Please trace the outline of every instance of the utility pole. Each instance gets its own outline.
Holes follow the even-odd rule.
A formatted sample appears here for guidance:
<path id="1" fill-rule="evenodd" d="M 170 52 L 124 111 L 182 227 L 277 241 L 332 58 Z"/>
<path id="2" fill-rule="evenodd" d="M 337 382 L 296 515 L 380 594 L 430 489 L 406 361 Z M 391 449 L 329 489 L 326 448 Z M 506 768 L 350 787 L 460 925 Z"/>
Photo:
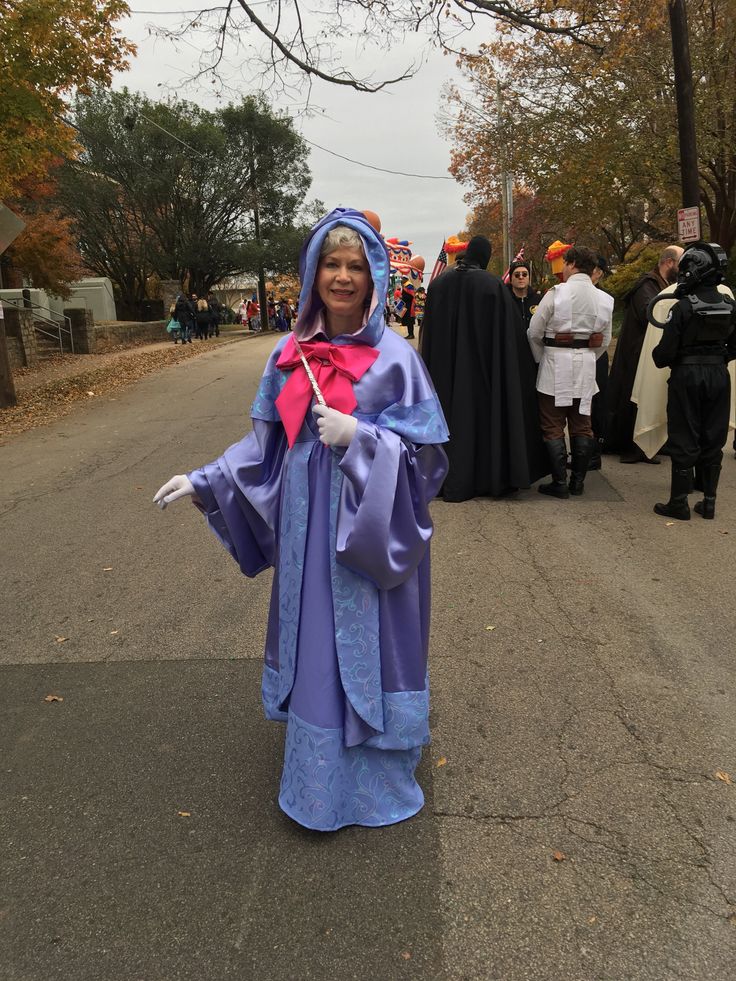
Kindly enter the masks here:
<path id="1" fill-rule="evenodd" d="M 502 145 L 503 111 L 502 100 L 502 84 L 497 78 L 496 85 L 496 98 L 498 145 L 499 160 L 501 168 L 501 195 L 502 217 L 502 234 L 503 238 L 502 251 L 504 266 L 508 265 L 509 241 L 508 184 L 507 179 L 505 151 Z"/>
<path id="2" fill-rule="evenodd" d="M 268 303 L 261 249 L 263 244 L 261 233 L 260 215 L 256 174 L 255 154 L 253 134 L 251 132 L 249 140 L 249 161 L 251 177 L 252 202 L 254 225 L 254 231 L 259 250 L 258 275 L 258 299 L 260 310 L 261 329 L 266 331 L 269 327 L 268 314 Z"/>
<path id="3" fill-rule="evenodd" d="M 681 174 L 682 208 L 700 207 L 700 195 L 693 87 L 689 43 L 689 38 L 685 0 L 669 0 L 668 4 L 674 67 L 674 76 L 677 111 Z"/>

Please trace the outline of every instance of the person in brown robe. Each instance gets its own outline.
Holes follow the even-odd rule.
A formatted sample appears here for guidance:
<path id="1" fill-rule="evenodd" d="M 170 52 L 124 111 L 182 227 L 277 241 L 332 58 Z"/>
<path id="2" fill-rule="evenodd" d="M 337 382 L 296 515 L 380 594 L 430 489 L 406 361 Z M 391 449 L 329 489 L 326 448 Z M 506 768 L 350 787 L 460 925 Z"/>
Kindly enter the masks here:
<path id="1" fill-rule="evenodd" d="M 637 406 L 630 400 L 647 325 L 647 308 L 651 300 L 668 285 L 676 282 L 679 262 L 683 249 L 677 246 L 669 246 L 663 250 L 656 267 L 642 276 L 624 297 L 625 313 L 612 364 L 607 393 L 608 408 L 604 448 L 607 453 L 619 452 L 621 463 L 660 462 L 655 458 L 650 461 L 633 440 Z"/>

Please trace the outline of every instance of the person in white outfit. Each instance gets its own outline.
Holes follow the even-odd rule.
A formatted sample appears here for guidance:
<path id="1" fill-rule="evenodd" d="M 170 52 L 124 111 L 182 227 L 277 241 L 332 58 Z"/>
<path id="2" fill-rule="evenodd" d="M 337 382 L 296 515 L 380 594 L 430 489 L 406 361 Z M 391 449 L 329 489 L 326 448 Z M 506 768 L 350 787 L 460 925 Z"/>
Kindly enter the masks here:
<path id="1" fill-rule="evenodd" d="M 598 391 L 596 380 L 596 361 L 606 350 L 611 340 L 613 297 L 592 285 L 591 276 L 597 264 L 597 254 L 585 247 L 571 247 L 565 255 L 561 282 L 546 293 L 531 319 L 527 334 L 534 358 L 538 364 L 537 387 L 540 422 L 551 466 L 552 481 L 538 486 L 541 493 L 561 498 L 582 494 L 589 462 L 596 445 L 591 424 L 591 400 Z M 569 487 L 567 483 L 565 429 L 566 424 L 570 433 L 571 469 Z"/>

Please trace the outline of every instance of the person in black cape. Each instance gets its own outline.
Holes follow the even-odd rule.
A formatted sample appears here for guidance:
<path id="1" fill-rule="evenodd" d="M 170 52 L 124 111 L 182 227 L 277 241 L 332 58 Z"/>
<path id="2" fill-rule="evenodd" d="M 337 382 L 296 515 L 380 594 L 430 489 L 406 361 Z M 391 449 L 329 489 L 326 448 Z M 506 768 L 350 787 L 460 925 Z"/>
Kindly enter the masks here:
<path id="1" fill-rule="evenodd" d="M 528 345 L 517 323 L 517 315 L 507 289 L 499 278 L 485 270 L 491 255 L 491 243 L 484 236 L 474 236 L 458 263 L 431 282 L 427 292 L 422 332 L 421 353 L 438 394 L 450 431 L 450 440 L 446 447 L 450 468 L 441 493 L 446 501 L 459 502 L 479 496 L 499 496 L 520 488 L 526 488 L 550 472 L 538 420 L 534 367 L 530 363 Z"/>

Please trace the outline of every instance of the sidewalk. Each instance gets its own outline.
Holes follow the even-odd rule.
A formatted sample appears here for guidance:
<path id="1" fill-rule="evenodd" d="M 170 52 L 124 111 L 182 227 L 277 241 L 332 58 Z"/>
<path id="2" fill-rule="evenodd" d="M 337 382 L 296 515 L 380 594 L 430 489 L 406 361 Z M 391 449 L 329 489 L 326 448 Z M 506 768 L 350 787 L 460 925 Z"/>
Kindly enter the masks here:
<path id="1" fill-rule="evenodd" d="M 222 331 L 221 336 L 202 341 L 195 341 L 190 345 L 175 345 L 169 341 L 118 349 L 101 354 L 85 355 L 56 355 L 31 368 L 16 369 L 13 376 L 18 402 L 15 407 L 0 409 L 0 444 L 6 442 L 8 438 L 53 421 L 68 413 L 77 402 L 100 396 L 133 383 L 146 375 L 175 363 L 206 353 L 218 347 L 261 335 L 241 329 Z"/>

